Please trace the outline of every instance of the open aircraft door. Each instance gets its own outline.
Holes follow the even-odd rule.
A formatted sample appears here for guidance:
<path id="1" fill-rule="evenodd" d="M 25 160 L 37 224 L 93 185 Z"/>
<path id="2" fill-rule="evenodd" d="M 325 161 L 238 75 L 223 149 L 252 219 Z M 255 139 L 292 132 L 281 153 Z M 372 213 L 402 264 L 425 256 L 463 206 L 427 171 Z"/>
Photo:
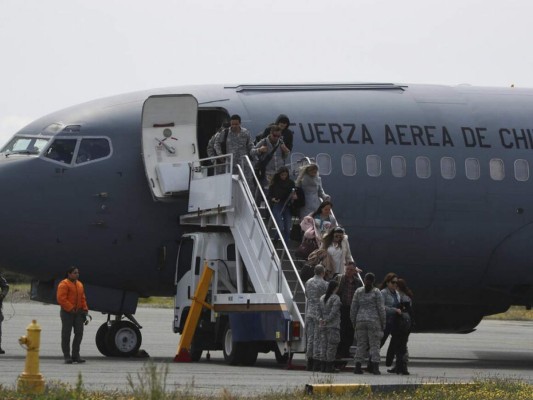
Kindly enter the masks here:
<path id="1" fill-rule="evenodd" d="M 142 116 L 142 137 L 143 157 L 147 178 L 154 198 L 159 200 L 172 198 L 172 196 L 187 194 L 189 187 L 189 162 L 199 160 L 197 141 L 197 125 L 198 103 L 195 97 L 185 94 L 183 95 L 159 95 L 151 96 L 144 102 Z"/>

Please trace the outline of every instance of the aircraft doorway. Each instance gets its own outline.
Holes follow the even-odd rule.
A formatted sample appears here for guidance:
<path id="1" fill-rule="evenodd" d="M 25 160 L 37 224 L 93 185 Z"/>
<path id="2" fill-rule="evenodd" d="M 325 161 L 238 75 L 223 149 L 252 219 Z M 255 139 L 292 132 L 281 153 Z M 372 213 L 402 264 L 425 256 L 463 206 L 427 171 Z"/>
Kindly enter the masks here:
<path id="1" fill-rule="evenodd" d="M 229 124 L 229 115 L 227 111 L 223 109 L 217 108 L 207 109 L 203 108 L 198 110 L 197 136 L 200 158 L 204 158 L 208 157 L 206 150 L 209 140 L 222 125 L 226 120 Z"/>

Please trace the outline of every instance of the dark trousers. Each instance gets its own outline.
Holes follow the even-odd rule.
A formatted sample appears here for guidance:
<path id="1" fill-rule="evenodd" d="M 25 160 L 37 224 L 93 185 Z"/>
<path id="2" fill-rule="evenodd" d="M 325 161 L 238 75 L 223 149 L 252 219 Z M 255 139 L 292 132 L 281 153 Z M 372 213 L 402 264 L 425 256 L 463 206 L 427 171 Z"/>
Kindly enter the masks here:
<path id="1" fill-rule="evenodd" d="M 290 232 L 292 225 L 292 216 L 289 207 L 284 207 L 284 203 L 277 203 L 272 206 L 272 211 L 278 227 L 282 234 L 284 240 L 287 245 L 290 239 Z"/>
<path id="2" fill-rule="evenodd" d="M 84 325 L 83 312 L 69 313 L 61 309 L 60 314 L 62 324 L 61 337 L 61 345 L 64 358 L 71 358 L 75 359 L 80 357 L 80 347 L 83 335 Z M 74 338 L 72 344 L 72 354 L 70 351 L 70 338 L 72 330 L 74 331 Z"/>
<path id="3" fill-rule="evenodd" d="M 407 349 L 408 338 L 410 332 L 403 332 L 394 334 L 393 332 L 394 344 L 394 350 L 397 362 L 398 363 L 406 363 L 407 361 L 406 357 Z"/>
<path id="4" fill-rule="evenodd" d="M 350 353 L 349 351 L 354 341 L 354 328 L 350 319 L 350 306 L 346 306 L 342 305 L 340 309 L 341 314 L 340 333 L 340 342 L 338 346 L 337 354 L 343 358 L 350 357 Z"/>
<path id="5" fill-rule="evenodd" d="M 2 322 L 4 319 L 4 317 L 2 311 L 2 304 L 0 301 L 0 349 L 1 347 L 2 330 Z"/>

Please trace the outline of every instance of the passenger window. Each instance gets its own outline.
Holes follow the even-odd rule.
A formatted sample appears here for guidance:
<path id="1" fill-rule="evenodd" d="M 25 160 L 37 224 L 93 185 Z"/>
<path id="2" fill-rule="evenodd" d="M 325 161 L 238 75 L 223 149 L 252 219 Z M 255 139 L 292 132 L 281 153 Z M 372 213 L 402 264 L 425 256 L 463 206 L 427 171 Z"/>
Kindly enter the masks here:
<path id="1" fill-rule="evenodd" d="M 395 177 L 405 177 L 406 175 L 406 161 L 404 157 L 402 156 L 393 156 L 391 159 L 391 167 L 392 175 Z"/>
<path id="2" fill-rule="evenodd" d="M 377 155 L 368 155 L 366 159 L 367 172 L 369 176 L 374 177 L 379 177 L 381 174 L 381 158 Z"/>
<path id="3" fill-rule="evenodd" d="M 480 178 L 480 164 L 478 159 L 474 158 L 467 158 L 465 161 L 465 169 L 466 177 L 471 180 L 476 180 Z"/>
<path id="4" fill-rule="evenodd" d="M 424 156 L 420 156 L 416 158 L 416 173 L 418 178 L 426 179 L 430 177 L 431 175 L 431 164 L 429 158 Z"/>
<path id="5" fill-rule="evenodd" d="M 89 138 L 85 139 L 82 139 L 79 147 L 76 159 L 76 164 L 80 164 L 99 159 L 106 157 L 110 154 L 110 147 L 108 139 L 102 138 Z"/>
<path id="6" fill-rule="evenodd" d="M 305 154 L 298 152 L 291 152 L 291 165 L 295 165 L 301 160 L 306 157 Z"/>
<path id="7" fill-rule="evenodd" d="M 47 150 L 45 156 L 45 157 L 55 161 L 67 164 L 70 164 L 72 160 L 77 141 L 76 139 L 55 139 Z"/>
<path id="8" fill-rule="evenodd" d="M 320 175 L 327 175 L 331 174 L 332 167 L 331 166 L 331 158 L 329 154 L 325 153 L 319 153 L 316 158 L 316 162 L 319 167 L 319 171 Z"/>
<path id="9" fill-rule="evenodd" d="M 453 158 L 449 157 L 445 157 L 441 158 L 441 174 L 443 178 L 447 179 L 451 179 L 455 178 L 456 172 L 455 164 L 455 160 Z"/>
<path id="10" fill-rule="evenodd" d="M 490 177 L 494 180 L 499 181 L 503 180 L 505 176 L 504 165 L 503 160 L 499 159 L 491 159 L 489 165 Z"/>
<path id="11" fill-rule="evenodd" d="M 527 181 L 529 178 L 529 165 L 527 160 L 523 159 L 519 159 L 515 160 L 514 165 L 515 179 L 519 181 Z"/>
<path id="12" fill-rule="evenodd" d="M 341 160 L 341 165 L 342 171 L 345 176 L 352 176 L 356 175 L 357 169 L 356 159 L 354 155 L 350 154 L 343 154 Z"/>

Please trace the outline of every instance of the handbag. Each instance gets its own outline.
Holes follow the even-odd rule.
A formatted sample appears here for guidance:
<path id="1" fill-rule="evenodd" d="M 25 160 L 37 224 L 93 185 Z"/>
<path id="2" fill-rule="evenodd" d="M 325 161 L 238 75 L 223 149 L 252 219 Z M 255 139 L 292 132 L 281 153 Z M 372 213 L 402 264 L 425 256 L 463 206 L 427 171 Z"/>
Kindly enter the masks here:
<path id="1" fill-rule="evenodd" d="M 411 327 L 411 317 L 409 313 L 407 312 L 403 312 L 399 315 L 397 315 L 396 328 L 398 332 L 402 333 L 406 333 L 410 331 Z"/>
<path id="2" fill-rule="evenodd" d="M 307 259 L 310 254 L 319 247 L 315 239 L 308 239 L 304 238 L 298 248 L 296 249 L 295 254 L 297 258 L 303 259 Z"/>
<path id="3" fill-rule="evenodd" d="M 305 204 L 305 195 L 303 190 L 299 187 L 295 187 L 295 191 L 297 198 L 294 200 L 292 200 L 289 207 L 290 207 L 291 214 L 298 217 L 300 212 L 300 210 Z"/>
<path id="4" fill-rule="evenodd" d="M 302 231 L 300 226 L 299 223 L 292 225 L 290 233 L 290 239 L 294 241 L 301 242 L 303 237 L 303 231 Z"/>

